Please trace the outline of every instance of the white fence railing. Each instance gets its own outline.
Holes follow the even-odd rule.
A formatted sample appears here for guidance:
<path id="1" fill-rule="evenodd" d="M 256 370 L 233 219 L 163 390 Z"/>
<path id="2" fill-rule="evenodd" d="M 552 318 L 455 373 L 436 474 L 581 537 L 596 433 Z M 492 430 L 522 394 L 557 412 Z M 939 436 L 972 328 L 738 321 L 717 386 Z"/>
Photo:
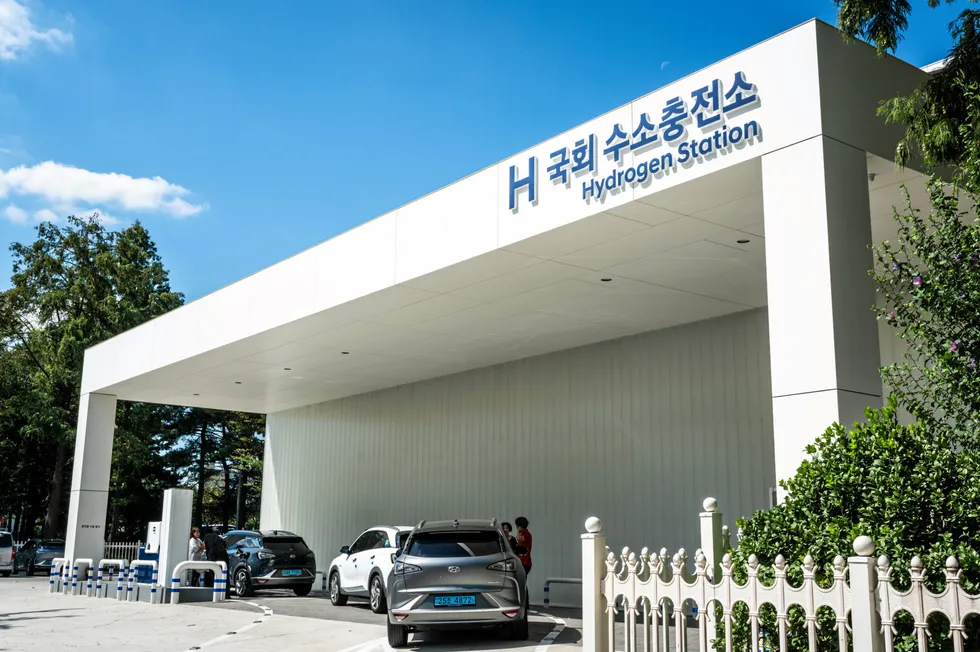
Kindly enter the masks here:
<path id="1" fill-rule="evenodd" d="M 980 597 L 965 593 L 960 584 L 961 571 L 955 557 L 946 560 L 945 589 L 936 595 L 925 586 L 925 571 L 920 557 L 911 561 L 911 590 L 899 591 L 892 584 L 893 569 L 887 557 L 872 558 L 875 546 L 869 537 L 858 537 L 853 545 L 856 556 L 835 558 L 832 584 L 822 588 L 816 581 L 816 563 L 809 554 L 802 565 L 803 585 L 793 586 L 787 579 L 788 565 L 780 554 L 774 563 L 775 582 L 769 587 L 759 580 L 760 564 L 754 554 L 748 559 L 746 584 L 736 583 L 731 555 L 718 556 L 725 546 L 716 502 L 709 498 L 701 515 L 702 547 L 695 554 L 694 574 L 689 572 L 683 550 L 672 556 L 641 550 L 639 555 L 625 547 L 619 555 L 609 550 L 598 519 L 589 518 L 583 538 L 583 647 L 585 652 L 638 652 L 665 652 L 670 649 L 688 650 L 686 606 L 696 606 L 697 650 L 710 651 L 717 632 L 713 607 L 720 607 L 724 630 L 724 650 L 733 651 L 733 614 L 737 604 L 746 606 L 752 641 L 760 642 L 761 610 L 765 604 L 775 609 L 777 630 L 769 634 L 778 641 L 778 650 L 788 650 L 789 608 L 800 607 L 805 615 L 808 650 L 817 650 L 818 610 L 830 610 L 835 617 L 839 651 L 894 652 L 895 616 L 904 611 L 912 616 L 919 652 L 928 650 L 929 616 L 945 614 L 954 651 L 962 652 L 965 643 L 964 622 L 969 615 L 980 615 Z M 622 640 L 617 641 L 617 613 L 623 612 Z M 758 642 L 751 650 L 763 649 Z"/>
<path id="2" fill-rule="evenodd" d="M 102 557 L 112 559 L 123 559 L 132 560 L 138 557 L 139 550 L 144 544 L 138 541 L 136 542 L 105 542 L 104 547 L 104 551 Z M 19 549 L 28 542 L 24 541 L 16 542 L 15 540 L 14 545 L 16 549 Z"/>

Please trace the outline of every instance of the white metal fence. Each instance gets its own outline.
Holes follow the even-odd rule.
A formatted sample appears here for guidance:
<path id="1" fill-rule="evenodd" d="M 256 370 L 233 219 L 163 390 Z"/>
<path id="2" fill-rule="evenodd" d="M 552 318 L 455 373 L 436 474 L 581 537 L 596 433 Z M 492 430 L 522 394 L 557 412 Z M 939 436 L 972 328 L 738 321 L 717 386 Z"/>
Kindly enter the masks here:
<path id="1" fill-rule="evenodd" d="M 143 542 L 105 542 L 104 549 L 102 557 L 108 559 L 119 559 L 132 560 L 137 558 L 140 547 L 144 545 Z M 14 542 L 15 547 L 19 549 L 28 542 L 24 541 Z"/>
<path id="2" fill-rule="evenodd" d="M 689 650 L 686 606 L 696 607 L 697 644 L 693 649 L 710 651 L 716 634 L 715 609 L 720 608 L 724 631 L 724 650 L 733 652 L 733 617 L 737 604 L 747 608 L 751 640 L 758 642 L 751 650 L 761 650 L 761 611 L 764 605 L 774 607 L 778 631 L 772 632 L 781 652 L 788 651 L 789 608 L 798 606 L 805 615 L 806 638 L 810 652 L 817 651 L 818 611 L 828 610 L 834 614 L 839 651 L 894 652 L 895 617 L 905 611 L 912 617 L 919 652 L 927 652 L 929 636 L 929 617 L 942 613 L 947 619 L 954 652 L 963 652 L 965 641 L 964 622 L 969 615 L 980 615 L 980 596 L 968 595 L 960 585 L 961 571 L 955 557 L 946 560 L 945 589 L 937 595 L 926 587 L 922 560 L 916 556 L 910 564 L 911 590 L 897 591 L 892 582 L 893 568 L 886 557 L 872 558 L 875 546 L 869 537 L 859 537 L 853 542 L 855 556 L 833 560 L 833 583 L 824 588 L 817 584 L 815 559 L 808 555 L 802 564 L 803 584 L 795 587 L 787 579 L 788 564 L 778 555 L 773 568 L 776 581 L 769 587 L 759 580 L 759 560 L 753 555 L 748 559 L 746 584 L 736 583 L 731 555 L 720 555 L 726 546 L 716 502 L 709 498 L 701 515 L 702 546 L 694 555 L 694 573 L 689 572 L 685 551 L 672 555 L 651 553 L 645 547 L 638 554 L 625 547 L 618 555 L 607 548 L 599 519 L 589 518 L 583 537 L 583 645 L 585 652 Z M 617 614 L 623 618 L 622 634 L 617 638 Z"/>

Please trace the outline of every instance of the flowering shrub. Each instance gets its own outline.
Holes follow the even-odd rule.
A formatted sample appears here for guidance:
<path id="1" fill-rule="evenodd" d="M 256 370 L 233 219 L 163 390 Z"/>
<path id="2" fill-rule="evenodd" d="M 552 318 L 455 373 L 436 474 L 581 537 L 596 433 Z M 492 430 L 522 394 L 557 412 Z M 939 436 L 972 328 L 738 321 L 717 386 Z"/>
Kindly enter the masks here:
<path id="1" fill-rule="evenodd" d="M 908 205 L 905 211 L 895 213 L 899 229 L 896 243 L 886 242 L 874 247 L 877 269 L 872 272 L 881 300 L 877 308 L 879 316 L 895 328 L 908 347 L 905 359 L 882 370 L 883 379 L 902 407 L 933 428 L 949 430 L 953 444 L 959 446 L 980 443 L 980 314 L 980 224 L 975 215 L 961 210 L 961 203 L 950 187 L 934 177 L 928 185 L 932 209 L 926 217 Z"/>
<path id="2" fill-rule="evenodd" d="M 848 429 L 838 424 L 829 427 L 807 450 L 808 456 L 793 477 L 780 484 L 789 492 L 783 504 L 738 521 L 741 537 L 732 553 L 736 582 L 745 583 L 747 558 L 754 553 L 760 561 L 760 580 L 769 585 L 774 581 L 773 563 L 780 553 L 788 563 L 788 579 L 797 586 L 802 583 L 802 563 L 808 553 L 817 561 L 817 581 L 825 586 L 832 582 L 834 556 L 854 556 L 852 543 L 857 536 L 870 535 L 876 544 L 876 555 L 887 555 L 893 564 L 895 587 L 905 590 L 910 587 L 909 567 L 913 556 L 920 555 L 927 570 L 927 586 L 936 593 L 944 587 L 945 559 L 952 554 L 959 558 L 964 589 L 974 594 L 980 592 L 980 487 L 980 454 L 973 449 L 957 453 L 944 430 L 937 434 L 923 421 L 907 425 L 899 423 L 894 397 L 884 409 L 866 411 L 867 421 Z M 809 650 L 802 610 L 790 609 L 788 650 Z M 906 614 L 896 617 L 896 650 L 911 652 L 918 649 L 910 617 Z M 948 622 L 936 617 L 930 620 L 929 651 L 954 650 L 948 635 Z M 824 611 L 819 617 L 819 649 L 836 650 L 838 633 L 833 615 Z M 735 649 L 747 650 L 750 634 L 747 609 L 735 609 L 733 630 Z M 779 650 L 775 613 L 771 608 L 762 610 L 760 631 L 765 632 L 765 650 Z M 967 621 L 967 650 L 980 650 L 980 623 L 975 619 Z M 719 627 L 716 648 L 724 650 L 724 629 Z"/>

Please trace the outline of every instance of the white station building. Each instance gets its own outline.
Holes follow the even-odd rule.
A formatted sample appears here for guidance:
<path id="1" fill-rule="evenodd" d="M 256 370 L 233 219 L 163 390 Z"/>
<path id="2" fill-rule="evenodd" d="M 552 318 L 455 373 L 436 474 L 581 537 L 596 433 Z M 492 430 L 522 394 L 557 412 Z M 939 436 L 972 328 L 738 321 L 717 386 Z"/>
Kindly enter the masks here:
<path id="1" fill-rule="evenodd" d="M 99 558 L 104 537 L 115 409 L 118 399 L 264 413 L 267 419 L 260 526 L 298 531 L 309 542 L 322 566 L 366 527 L 447 518 L 529 518 L 534 536 L 532 598 L 539 600 L 546 576 L 580 576 L 582 522 L 597 514 L 617 540 L 636 546 L 698 547 L 697 512 L 705 495 L 718 497 L 728 525 L 777 501 L 777 479 L 793 474 L 808 444 L 833 421 L 852 422 L 883 400 L 878 368 L 896 356 L 896 340 L 875 319 L 869 243 L 890 237 L 903 182 L 925 202 L 919 173 L 895 170 L 892 156 L 902 131 L 876 117 L 878 102 L 918 86 L 928 73 L 859 43 L 845 44 L 836 29 L 813 20 L 706 68 L 86 351 L 70 507 L 67 556 Z"/>

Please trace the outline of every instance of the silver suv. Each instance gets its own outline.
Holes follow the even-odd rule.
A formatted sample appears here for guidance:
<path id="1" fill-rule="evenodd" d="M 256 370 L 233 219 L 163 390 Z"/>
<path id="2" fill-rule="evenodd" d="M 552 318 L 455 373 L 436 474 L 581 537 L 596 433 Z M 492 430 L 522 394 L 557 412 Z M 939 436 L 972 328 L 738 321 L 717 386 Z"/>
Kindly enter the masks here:
<path id="1" fill-rule="evenodd" d="M 394 648 L 407 646 L 410 631 L 450 628 L 505 627 L 513 640 L 526 640 L 528 636 L 528 603 L 525 571 L 495 521 L 454 521 L 428 522 L 423 521 L 411 531 L 401 548 L 392 555 L 394 566 L 388 582 L 388 644 Z"/>

